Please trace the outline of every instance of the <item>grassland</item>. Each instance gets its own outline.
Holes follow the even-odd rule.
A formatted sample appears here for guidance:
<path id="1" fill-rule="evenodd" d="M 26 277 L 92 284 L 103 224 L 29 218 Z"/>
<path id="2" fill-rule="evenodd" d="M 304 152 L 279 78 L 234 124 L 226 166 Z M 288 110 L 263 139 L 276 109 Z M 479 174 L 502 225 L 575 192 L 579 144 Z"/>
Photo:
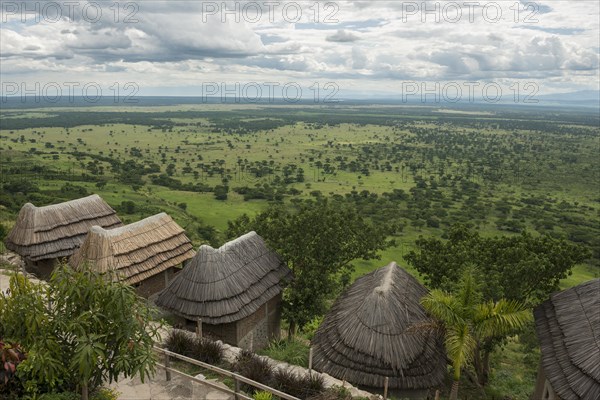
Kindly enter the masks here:
<path id="1" fill-rule="evenodd" d="M 356 260 L 354 278 L 394 260 L 414 274 L 403 258 L 420 235 L 440 236 L 454 222 L 470 223 L 484 235 L 514 235 L 523 230 L 560 237 L 589 246 L 595 254 L 587 263 L 575 267 L 572 275 L 561 283 L 565 288 L 599 276 L 600 238 L 600 198 L 598 194 L 598 116 L 553 110 L 532 114 L 516 111 L 465 110 L 451 113 L 433 108 L 340 106 L 329 109 L 306 107 L 188 105 L 121 109 L 106 107 L 79 109 L 3 110 L 0 128 L 0 218 L 5 228 L 11 227 L 22 204 L 29 200 L 38 206 L 98 192 L 128 223 L 164 210 L 185 228 L 196 246 L 206 242 L 217 246 L 226 240 L 227 222 L 245 214 L 254 215 L 267 207 L 269 202 L 337 196 L 353 203 L 374 223 L 393 221 L 400 226 L 395 235 L 396 245 L 381 252 L 381 260 Z M 499 391 L 521 399 L 531 389 L 532 367 L 522 367 L 519 343 L 509 343 L 497 356 L 492 384 Z M 226 196 L 217 196 L 217 186 L 226 187 Z"/>

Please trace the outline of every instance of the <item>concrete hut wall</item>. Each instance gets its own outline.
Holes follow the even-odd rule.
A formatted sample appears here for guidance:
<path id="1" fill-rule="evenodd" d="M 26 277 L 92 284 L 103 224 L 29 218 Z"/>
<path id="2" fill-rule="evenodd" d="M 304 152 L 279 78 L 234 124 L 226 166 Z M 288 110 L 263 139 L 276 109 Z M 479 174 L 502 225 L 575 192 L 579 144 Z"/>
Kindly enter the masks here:
<path id="1" fill-rule="evenodd" d="M 253 351 L 261 349 L 267 346 L 271 340 L 280 338 L 281 302 L 281 295 L 279 294 L 260 307 L 257 311 L 241 320 L 235 322 L 223 324 L 202 324 L 202 332 L 203 336 L 222 341 L 234 346 Z M 195 331 L 196 327 L 196 321 L 186 320 L 184 325 L 187 330 Z"/>
<path id="2" fill-rule="evenodd" d="M 144 298 L 148 298 L 157 293 L 163 290 L 174 277 L 176 268 L 170 268 L 166 270 L 134 285 L 137 293 Z"/>

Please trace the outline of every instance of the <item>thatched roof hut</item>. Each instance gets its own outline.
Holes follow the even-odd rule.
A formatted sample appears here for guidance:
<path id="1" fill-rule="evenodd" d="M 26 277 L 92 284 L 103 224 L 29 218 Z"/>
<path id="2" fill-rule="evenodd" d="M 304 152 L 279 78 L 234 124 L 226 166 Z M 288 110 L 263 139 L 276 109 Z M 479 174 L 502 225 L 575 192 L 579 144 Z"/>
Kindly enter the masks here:
<path id="1" fill-rule="evenodd" d="M 151 277 L 180 264 L 194 256 L 193 246 L 183 230 L 171 217 L 164 213 L 160 213 L 137 222 L 117 228 L 109 230 L 96 226 L 92 227 L 80 248 L 71 258 L 69 263 L 76 268 L 87 261 L 101 272 L 115 272 L 119 278 L 130 284 L 136 284 Z"/>
<path id="2" fill-rule="evenodd" d="M 108 229 L 122 225 L 121 221 L 114 210 L 101 198 L 97 195 L 92 195 L 87 197 L 52 205 L 41 207 L 37 207 L 30 203 L 25 204 L 20 211 L 16 223 L 5 240 L 6 247 L 33 262 L 71 256 L 81 244 L 91 226 L 97 225 Z"/>
<path id="3" fill-rule="evenodd" d="M 600 399 L 600 279 L 595 279 L 553 295 L 534 310 L 537 335 L 539 339 L 542 354 L 541 365 L 543 374 L 551 386 L 552 390 L 561 400 Z"/>
<path id="4" fill-rule="evenodd" d="M 224 324 L 238 321 L 252 314 L 283 290 L 283 281 L 290 277 L 291 272 L 276 253 L 268 248 L 263 239 L 253 231 L 215 249 L 207 245 L 202 245 L 196 255 L 184 269 L 157 298 L 156 304 L 190 320 L 202 319 L 203 323 L 214 324 Z"/>
<path id="5" fill-rule="evenodd" d="M 443 381 L 446 373 L 446 363 L 444 349 L 438 336 L 417 327 L 431 321 L 419 301 L 428 291 L 415 278 L 392 262 L 358 279 L 338 298 L 314 336 L 312 343 L 314 350 L 313 364 L 315 369 L 357 385 L 380 388 L 384 386 L 385 377 L 389 377 L 389 387 L 401 390 L 420 390 L 436 387 Z"/>

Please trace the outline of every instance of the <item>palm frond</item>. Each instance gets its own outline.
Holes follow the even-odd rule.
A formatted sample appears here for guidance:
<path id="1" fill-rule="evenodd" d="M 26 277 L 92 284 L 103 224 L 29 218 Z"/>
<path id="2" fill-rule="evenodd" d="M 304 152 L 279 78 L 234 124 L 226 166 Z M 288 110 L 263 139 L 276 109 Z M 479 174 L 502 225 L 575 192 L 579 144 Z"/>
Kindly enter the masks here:
<path id="1" fill-rule="evenodd" d="M 462 313 L 462 308 L 454 296 L 443 291 L 439 290 L 433 290 L 421 299 L 421 303 L 423 306 L 431 315 L 445 324 L 450 326 L 462 323 L 463 322 Z"/>
<path id="2" fill-rule="evenodd" d="M 490 301 L 477 306 L 474 319 L 475 327 L 475 332 L 478 337 L 503 336 L 511 333 L 522 328 L 528 322 L 532 320 L 532 314 L 523 303 L 512 300 L 501 299 L 497 302 Z"/>

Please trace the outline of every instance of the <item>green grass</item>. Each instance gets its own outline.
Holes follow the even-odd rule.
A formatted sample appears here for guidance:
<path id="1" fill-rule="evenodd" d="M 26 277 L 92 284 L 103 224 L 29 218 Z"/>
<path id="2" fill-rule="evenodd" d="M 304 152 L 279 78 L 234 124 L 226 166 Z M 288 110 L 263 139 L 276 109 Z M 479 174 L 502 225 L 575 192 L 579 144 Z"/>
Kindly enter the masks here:
<path id="1" fill-rule="evenodd" d="M 300 338 L 296 338 L 292 340 L 283 339 L 271 342 L 268 348 L 259 351 L 258 354 L 267 356 L 273 359 L 308 368 L 309 346 L 308 342 Z"/>

